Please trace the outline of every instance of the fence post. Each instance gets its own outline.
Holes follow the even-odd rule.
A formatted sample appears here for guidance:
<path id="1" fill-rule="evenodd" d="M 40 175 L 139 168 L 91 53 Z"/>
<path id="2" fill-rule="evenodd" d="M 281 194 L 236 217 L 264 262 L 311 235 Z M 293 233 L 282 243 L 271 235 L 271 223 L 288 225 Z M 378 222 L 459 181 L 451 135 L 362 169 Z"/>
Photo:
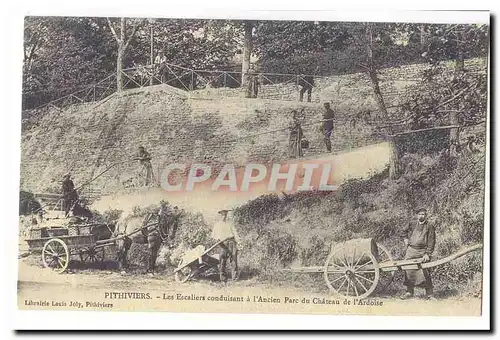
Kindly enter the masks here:
<path id="1" fill-rule="evenodd" d="M 301 76 L 297 75 L 296 76 L 296 90 L 297 90 L 299 91 L 296 91 L 297 99 L 297 101 L 300 101 L 300 96 L 299 81 L 299 77 Z"/>

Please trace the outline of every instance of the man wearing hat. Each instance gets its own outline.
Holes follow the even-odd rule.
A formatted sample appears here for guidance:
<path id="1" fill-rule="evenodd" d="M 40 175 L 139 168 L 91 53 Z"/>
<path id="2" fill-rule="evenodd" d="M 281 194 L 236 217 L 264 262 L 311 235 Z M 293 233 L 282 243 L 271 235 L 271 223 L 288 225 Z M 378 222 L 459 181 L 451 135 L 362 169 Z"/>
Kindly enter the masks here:
<path id="1" fill-rule="evenodd" d="M 237 245 L 239 242 L 239 237 L 232 222 L 228 220 L 228 210 L 221 210 L 217 213 L 221 216 L 221 220 L 214 224 L 211 237 L 217 241 L 222 241 L 219 245 L 221 249 L 220 257 L 219 270 L 220 280 L 223 282 L 227 281 L 226 268 L 228 260 L 230 261 L 231 269 L 231 276 L 232 280 L 236 280 L 238 277 L 238 269 L 237 260 L 238 252 Z"/>
<path id="2" fill-rule="evenodd" d="M 78 195 L 75 189 L 74 183 L 71 179 L 71 175 L 72 174 L 68 173 L 63 176 L 62 187 L 61 192 L 62 190 L 63 208 L 65 212 L 65 216 L 68 216 L 70 211 L 78 199 Z"/>
<path id="3" fill-rule="evenodd" d="M 333 121 L 335 117 L 335 112 L 332 110 L 329 102 L 325 102 L 324 104 L 324 108 L 325 110 L 323 114 L 322 126 L 323 128 L 325 147 L 326 145 L 327 152 L 331 152 L 332 150 L 331 136 L 333 132 L 334 127 L 334 123 Z"/>
<path id="4" fill-rule="evenodd" d="M 145 175 L 145 186 L 147 186 L 151 183 L 153 182 L 153 172 L 151 162 L 151 157 L 149 153 L 147 152 L 143 146 L 140 146 L 139 149 L 138 153 L 135 159 L 138 160 L 145 170 L 146 174 Z"/>
<path id="5" fill-rule="evenodd" d="M 292 119 L 289 124 L 289 158 L 299 158 L 303 156 L 302 146 L 303 132 L 298 116 L 298 112 L 296 110 L 292 110 Z"/>
<path id="6" fill-rule="evenodd" d="M 407 247 L 406 250 L 405 259 L 417 259 L 422 258 L 423 262 L 429 262 L 435 246 L 435 227 L 428 222 L 426 209 L 421 208 L 417 210 L 417 220 L 410 223 L 404 237 L 404 242 Z M 419 286 L 425 288 L 427 298 L 434 299 L 433 294 L 433 287 L 431 278 L 428 269 L 414 269 L 405 271 L 405 281 L 404 283 L 407 288 L 407 292 L 401 297 L 405 300 L 414 296 L 414 287 Z"/>

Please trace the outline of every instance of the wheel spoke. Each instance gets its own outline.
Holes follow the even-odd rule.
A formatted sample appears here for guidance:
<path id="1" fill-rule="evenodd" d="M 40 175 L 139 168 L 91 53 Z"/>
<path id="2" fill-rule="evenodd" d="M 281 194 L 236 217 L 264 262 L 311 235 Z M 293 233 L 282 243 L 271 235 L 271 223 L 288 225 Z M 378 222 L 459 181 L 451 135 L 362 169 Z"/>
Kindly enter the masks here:
<path id="1" fill-rule="evenodd" d="M 347 280 L 347 290 L 346 295 L 349 296 L 350 281 L 349 277 Z"/>
<path id="2" fill-rule="evenodd" d="M 343 253 L 343 257 L 346 263 L 347 267 L 351 268 L 349 267 L 351 267 L 351 263 L 350 265 L 349 260 L 345 253 Z"/>
<path id="3" fill-rule="evenodd" d="M 343 261 L 341 257 L 337 257 L 342 263 L 344 266 L 344 267 L 348 267 L 348 265 Z"/>
<path id="4" fill-rule="evenodd" d="M 51 256 L 58 256 L 58 254 L 52 252 L 46 249 L 45 252 L 47 254 Z"/>
<path id="5" fill-rule="evenodd" d="M 371 260 L 367 262 L 360 266 L 361 267 L 355 268 L 355 271 L 358 272 L 358 270 L 370 264 L 371 262 L 372 264 Z"/>
<path id="6" fill-rule="evenodd" d="M 347 277 L 344 277 L 344 280 L 338 288 L 338 292 L 341 293 L 341 289 L 346 281 L 347 281 Z"/>
<path id="7" fill-rule="evenodd" d="M 354 265 L 353 267 L 356 268 L 356 267 L 359 263 L 365 254 L 365 252 L 362 253 L 362 254 Z"/>
<path id="8" fill-rule="evenodd" d="M 62 262 L 60 258 L 57 258 L 58 263 L 61 268 L 65 267 L 64 266 L 64 263 Z"/>
<path id="9" fill-rule="evenodd" d="M 55 254 L 56 253 L 54 249 L 52 248 L 50 244 L 48 244 L 47 247 L 51 252 Z"/>
<path id="10" fill-rule="evenodd" d="M 359 296 L 359 294 L 355 283 L 354 280 L 352 282 L 353 286 L 356 296 Z M 354 276 L 353 276 L 354 278 L 356 277 Z"/>
<path id="11" fill-rule="evenodd" d="M 57 258 L 55 257 L 53 257 L 51 261 L 48 263 L 48 267 L 50 267 L 54 262 Z"/>
<path id="12" fill-rule="evenodd" d="M 334 285 L 333 284 L 333 283 L 338 281 L 343 278 L 345 278 L 345 276 L 341 275 L 343 276 L 340 276 L 337 278 L 331 281 L 330 280 L 330 284 Z"/>
<path id="13" fill-rule="evenodd" d="M 341 272 L 342 270 L 343 272 L 345 267 L 343 267 L 331 261 L 330 262 L 328 265 L 329 266 L 333 266 L 339 268 L 340 268 Z"/>
<path id="14" fill-rule="evenodd" d="M 356 247 L 353 247 L 353 251 L 352 262 L 352 267 L 354 267 L 354 264 L 356 252 Z"/>
<path id="15" fill-rule="evenodd" d="M 355 273 L 356 277 L 362 278 L 363 279 L 371 283 L 372 284 L 375 282 L 371 280 L 370 280 L 367 278 L 361 275 L 359 275 Z"/>
<path id="16" fill-rule="evenodd" d="M 356 280 L 362 287 L 365 291 L 366 293 L 368 290 L 360 280 L 355 276 L 354 277 Z"/>
<path id="17" fill-rule="evenodd" d="M 55 243 L 54 245 L 55 251 L 57 254 L 61 254 L 64 249 L 60 249 L 62 248 L 59 243 Z"/>

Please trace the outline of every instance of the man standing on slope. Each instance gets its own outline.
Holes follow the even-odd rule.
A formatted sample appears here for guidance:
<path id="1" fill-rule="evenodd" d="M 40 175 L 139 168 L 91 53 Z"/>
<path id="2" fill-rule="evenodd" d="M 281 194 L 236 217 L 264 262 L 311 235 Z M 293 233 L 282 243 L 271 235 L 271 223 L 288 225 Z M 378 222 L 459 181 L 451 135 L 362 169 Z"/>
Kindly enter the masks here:
<path id="1" fill-rule="evenodd" d="M 228 220 L 228 210 L 221 210 L 217 213 L 221 216 L 221 220 L 214 224 L 212 232 L 212 238 L 218 242 L 222 241 L 219 245 L 222 250 L 220 254 L 219 273 L 221 282 L 227 282 L 226 269 L 228 259 L 230 262 L 231 268 L 231 276 L 232 280 L 238 280 L 238 270 L 237 259 L 238 253 L 237 244 L 241 242 L 232 222 Z"/>
<path id="2" fill-rule="evenodd" d="M 138 160 L 145 170 L 146 173 L 145 178 L 145 186 L 147 186 L 151 183 L 153 182 L 153 172 L 151 162 L 151 157 L 149 153 L 147 152 L 143 146 L 139 146 L 139 151 L 135 159 L 136 160 Z"/>
<path id="3" fill-rule="evenodd" d="M 404 242 L 407 247 L 406 250 L 405 259 L 415 259 L 422 258 L 423 262 L 429 262 L 435 246 L 435 227 L 428 222 L 426 209 L 421 208 L 417 212 L 417 220 L 410 223 L 405 233 Z M 405 281 L 404 283 L 407 288 L 407 292 L 402 297 L 402 299 L 407 299 L 414 296 L 414 286 L 420 286 L 426 289 L 426 298 L 434 300 L 433 293 L 433 286 L 430 274 L 428 269 L 414 269 L 405 271 Z"/>
<path id="4" fill-rule="evenodd" d="M 330 103 L 326 102 L 325 101 L 324 106 L 325 110 L 323 114 L 323 125 L 324 141 L 326 146 L 327 152 L 332 152 L 331 135 L 332 135 L 334 126 L 333 121 L 335 117 L 335 115 L 334 111 L 330 108 Z"/>
<path id="5" fill-rule="evenodd" d="M 298 112 L 294 109 L 292 112 L 292 119 L 289 124 L 289 157 L 293 159 L 299 158 L 303 156 L 302 146 L 303 132 L 298 116 Z"/>

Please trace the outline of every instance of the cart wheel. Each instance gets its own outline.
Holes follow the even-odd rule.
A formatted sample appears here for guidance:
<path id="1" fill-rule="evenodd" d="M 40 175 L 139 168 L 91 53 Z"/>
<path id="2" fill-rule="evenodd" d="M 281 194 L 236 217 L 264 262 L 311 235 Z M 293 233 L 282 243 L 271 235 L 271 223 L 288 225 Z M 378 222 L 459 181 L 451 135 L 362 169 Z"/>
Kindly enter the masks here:
<path id="1" fill-rule="evenodd" d="M 193 269 L 189 266 L 187 266 L 175 272 L 174 278 L 176 282 L 184 283 L 188 281 L 192 278 L 198 273 L 198 269 Z"/>
<path id="2" fill-rule="evenodd" d="M 92 263 L 90 264 L 100 263 L 104 261 L 104 247 L 98 248 L 92 246 L 81 250 L 80 255 L 81 262 L 86 263 Z"/>
<path id="3" fill-rule="evenodd" d="M 352 255 L 347 256 L 343 252 L 339 253 L 342 248 L 337 248 L 332 251 L 325 262 L 324 271 L 324 278 L 329 289 L 337 294 L 347 297 L 352 296 L 362 299 L 368 297 L 375 289 L 378 283 L 379 277 L 379 266 L 376 258 L 371 253 L 361 252 L 361 254 L 356 254 L 355 248 Z"/>
<path id="4" fill-rule="evenodd" d="M 376 291 L 378 293 L 382 292 L 393 282 L 396 272 L 397 271 L 384 271 L 380 270 L 380 276 Z M 388 249 L 384 246 L 380 244 L 377 244 L 378 252 L 378 263 L 390 262 L 394 261 L 392 256 Z"/>
<path id="5" fill-rule="evenodd" d="M 186 267 L 176 272 L 174 276 L 176 282 L 184 283 L 188 281 L 193 276 L 192 274 L 192 270 L 188 267 Z"/>
<path id="6" fill-rule="evenodd" d="M 67 246 L 63 240 L 55 238 L 47 241 L 44 245 L 42 251 L 42 260 L 44 267 L 53 269 L 56 272 L 60 273 L 64 272 L 67 268 L 69 263 L 70 254 Z"/>

